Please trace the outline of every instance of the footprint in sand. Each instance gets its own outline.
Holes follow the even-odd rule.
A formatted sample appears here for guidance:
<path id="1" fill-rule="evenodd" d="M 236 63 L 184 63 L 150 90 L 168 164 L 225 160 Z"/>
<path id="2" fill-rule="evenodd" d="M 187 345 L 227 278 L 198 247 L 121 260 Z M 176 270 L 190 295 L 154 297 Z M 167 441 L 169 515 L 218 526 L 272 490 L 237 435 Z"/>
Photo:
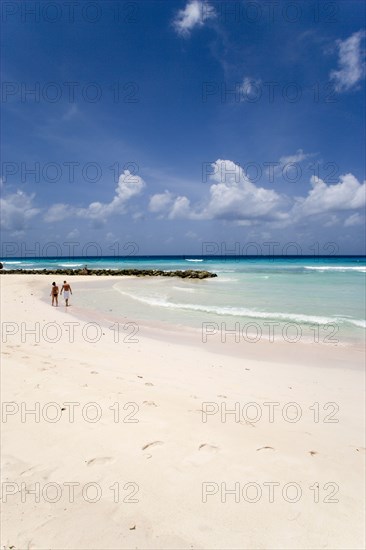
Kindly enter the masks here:
<path id="1" fill-rule="evenodd" d="M 112 462 L 113 462 L 113 458 L 111 457 L 97 457 L 86 461 L 87 466 L 102 465 Z"/>
<path id="2" fill-rule="evenodd" d="M 309 453 L 312 457 L 313 456 L 317 454 L 319 453 L 315 451 L 309 451 Z"/>
<path id="3" fill-rule="evenodd" d="M 152 406 L 157 407 L 156 403 L 153 401 L 143 401 L 143 404 L 150 406 Z"/>
<path id="4" fill-rule="evenodd" d="M 147 386 L 153 386 L 155 385 L 149 382 L 148 382 L 144 384 Z"/>
<path id="5" fill-rule="evenodd" d="M 265 450 L 276 450 L 273 447 L 269 446 L 266 446 L 256 449 L 256 451 Z"/>
<path id="6" fill-rule="evenodd" d="M 27 477 L 33 475 L 34 472 L 33 472 L 36 468 L 37 467 L 33 466 L 32 467 L 25 470 L 20 473 L 20 476 L 24 476 Z"/>
<path id="7" fill-rule="evenodd" d="M 161 441 L 155 441 L 150 443 L 149 443 L 143 446 L 142 449 L 143 451 L 154 446 L 162 445 L 165 443 Z"/>
<path id="8" fill-rule="evenodd" d="M 91 371 L 90 374 L 100 374 L 96 371 Z"/>
<path id="9" fill-rule="evenodd" d="M 202 443 L 198 448 L 198 449 L 200 452 L 203 448 L 206 451 L 212 452 L 216 452 L 218 448 L 217 446 L 211 445 L 206 443 Z"/>

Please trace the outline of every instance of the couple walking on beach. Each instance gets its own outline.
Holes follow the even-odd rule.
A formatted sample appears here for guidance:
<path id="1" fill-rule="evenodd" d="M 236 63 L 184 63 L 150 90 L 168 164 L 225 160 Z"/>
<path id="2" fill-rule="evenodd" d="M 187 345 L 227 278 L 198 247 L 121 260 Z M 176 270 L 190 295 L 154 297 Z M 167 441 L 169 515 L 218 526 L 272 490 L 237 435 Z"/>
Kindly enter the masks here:
<path id="1" fill-rule="evenodd" d="M 64 291 L 64 296 L 66 307 L 69 306 L 68 302 L 70 294 L 71 293 L 72 294 L 71 286 L 66 282 L 68 281 L 64 281 L 60 293 L 61 296 Z M 56 282 L 53 282 L 52 284 L 50 296 L 52 296 L 52 305 L 53 307 L 55 302 L 57 307 L 58 305 L 58 300 L 59 288 L 56 284 Z"/>

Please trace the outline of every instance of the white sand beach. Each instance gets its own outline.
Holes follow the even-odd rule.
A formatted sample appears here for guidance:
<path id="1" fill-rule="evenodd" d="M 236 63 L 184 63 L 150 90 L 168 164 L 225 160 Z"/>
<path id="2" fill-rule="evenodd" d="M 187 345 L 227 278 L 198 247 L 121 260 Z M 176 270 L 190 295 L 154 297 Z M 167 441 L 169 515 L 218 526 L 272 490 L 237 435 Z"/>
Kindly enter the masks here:
<path id="1" fill-rule="evenodd" d="M 61 297 L 58 309 L 43 300 L 53 276 L 1 275 L 2 318 L 2 425 L 2 548 L 68 550 L 87 549 L 360 549 L 365 547 L 364 490 L 365 472 L 364 349 L 320 344 L 255 343 L 239 346 L 204 343 L 187 332 L 164 332 L 141 327 L 134 336 L 129 330 L 118 335 L 77 306 L 77 284 L 89 285 L 96 277 L 68 277 L 74 291 L 69 309 Z M 100 323 L 100 333 L 90 324 Z"/>

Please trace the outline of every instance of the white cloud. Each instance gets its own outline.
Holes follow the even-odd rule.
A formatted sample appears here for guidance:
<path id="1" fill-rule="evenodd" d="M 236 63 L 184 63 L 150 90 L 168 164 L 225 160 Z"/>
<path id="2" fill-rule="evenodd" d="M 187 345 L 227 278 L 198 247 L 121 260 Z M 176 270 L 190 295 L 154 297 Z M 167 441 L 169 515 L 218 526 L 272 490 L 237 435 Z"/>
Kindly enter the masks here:
<path id="1" fill-rule="evenodd" d="M 138 221 L 146 219 L 145 218 L 145 216 L 143 212 L 142 211 L 138 211 L 134 213 L 133 213 L 132 217 L 134 221 Z"/>
<path id="2" fill-rule="evenodd" d="M 164 213 L 171 219 L 181 218 L 198 220 L 210 219 L 248 220 L 257 218 L 280 219 L 285 215 L 280 213 L 280 207 L 284 205 L 286 201 L 274 191 L 255 186 L 246 176 L 242 168 L 231 161 L 219 159 L 212 164 L 213 174 L 209 177 L 215 182 L 210 187 L 206 204 L 191 205 L 189 198 L 182 196 L 174 197 L 167 190 L 164 194 L 152 196 L 151 202 L 156 210 L 159 206 L 159 214 Z"/>
<path id="3" fill-rule="evenodd" d="M 237 225 L 246 226 L 265 222 L 269 223 L 274 227 L 286 227 L 315 215 L 321 216 L 324 226 L 331 226 L 343 222 L 344 216 L 339 217 L 334 214 L 365 208 L 366 201 L 366 183 L 361 183 L 351 174 L 341 175 L 339 183 L 332 185 L 328 185 L 322 180 L 313 176 L 310 181 L 312 187 L 306 197 L 292 197 L 278 194 L 275 190 L 258 187 L 247 178 L 243 169 L 232 161 L 219 159 L 212 164 L 213 172 L 210 177 L 213 182 L 209 189 L 208 196 L 200 203 L 192 204 L 189 198 L 185 196 L 175 196 L 168 191 L 153 196 L 150 201 L 150 210 L 171 219 L 211 220 L 219 219 L 233 222 Z M 309 156 L 300 149 L 295 155 L 280 158 L 282 162 L 300 162 Z M 345 225 L 355 225 L 361 222 L 358 216 L 351 216 Z"/>
<path id="4" fill-rule="evenodd" d="M 179 10 L 173 22 L 173 26 L 178 34 L 184 36 L 188 36 L 193 28 L 198 27 L 202 27 L 205 23 L 207 21 L 216 17 L 215 9 L 205 0 L 189 0 L 184 9 Z"/>
<path id="5" fill-rule="evenodd" d="M 294 207 L 294 214 L 301 217 L 317 214 L 358 209 L 365 207 L 366 201 L 366 181 L 362 184 L 351 174 L 341 175 L 339 183 L 332 185 L 328 185 L 321 179 L 315 176 L 311 176 L 311 182 L 312 188 L 306 198 L 298 198 Z"/>
<path id="6" fill-rule="evenodd" d="M 345 227 L 349 227 L 354 226 L 361 225 L 365 224 L 365 217 L 360 215 L 359 213 L 354 213 L 345 220 L 344 225 Z"/>
<path id="7" fill-rule="evenodd" d="M 49 208 L 44 217 L 45 222 L 55 222 L 60 221 L 70 216 L 75 215 L 75 208 L 71 207 L 64 203 L 56 203 Z"/>
<path id="8" fill-rule="evenodd" d="M 1 223 L 2 229 L 17 231 L 22 231 L 27 228 L 30 220 L 38 214 L 41 211 L 33 205 L 35 194 L 29 195 L 21 191 L 17 191 L 16 193 L 5 195 L 0 199 Z"/>
<path id="9" fill-rule="evenodd" d="M 166 190 L 161 194 L 156 194 L 151 197 L 149 204 L 149 210 L 154 213 L 161 213 L 165 211 L 168 207 L 172 205 L 173 201 L 173 194 Z"/>
<path id="10" fill-rule="evenodd" d="M 240 91 L 242 95 L 241 98 L 243 100 L 256 102 L 262 93 L 262 88 L 261 86 L 262 80 L 248 77 L 244 77 L 244 78 L 240 87 Z"/>
<path id="11" fill-rule="evenodd" d="M 214 172 L 211 176 L 213 180 L 217 182 L 210 187 L 210 199 L 202 214 L 205 218 L 219 218 L 226 219 L 247 220 L 259 218 L 277 218 L 281 217 L 280 210 L 284 203 L 283 198 L 273 190 L 258 187 L 249 180 L 242 168 L 231 161 L 218 159 L 213 165 Z"/>
<path id="12" fill-rule="evenodd" d="M 296 153 L 294 155 L 284 156 L 280 157 L 279 161 L 281 166 L 284 166 L 288 164 L 294 164 L 299 163 L 310 157 L 314 156 L 314 154 L 312 153 L 304 153 L 303 149 L 298 149 Z"/>
<path id="13" fill-rule="evenodd" d="M 355 87 L 363 77 L 365 70 L 363 55 L 361 51 L 361 42 L 365 35 L 365 31 L 358 31 L 352 35 L 347 39 L 343 41 L 339 40 L 337 43 L 338 47 L 339 63 L 339 70 L 332 70 L 329 77 L 335 82 L 335 87 L 338 92 L 345 92 Z"/>
<path id="14" fill-rule="evenodd" d="M 69 239 L 74 239 L 79 237 L 80 235 L 79 229 L 75 228 L 67 234 L 66 238 Z"/>
<path id="15" fill-rule="evenodd" d="M 80 217 L 92 219 L 103 220 L 107 219 L 110 215 L 124 213 L 126 212 L 126 205 L 129 200 L 136 195 L 140 194 L 145 185 L 143 180 L 140 176 L 132 175 L 127 169 L 120 175 L 118 184 L 115 190 L 115 195 L 110 203 L 92 202 L 87 208 L 78 209 L 77 214 Z"/>
<path id="16" fill-rule="evenodd" d="M 322 225 L 325 227 L 332 227 L 339 224 L 339 217 L 334 214 L 330 214 L 329 217 L 329 219 Z"/>
<path id="17" fill-rule="evenodd" d="M 303 149 L 298 149 L 295 154 L 280 157 L 279 161 L 270 163 L 266 171 L 270 182 L 274 182 L 274 177 L 280 175 L 288 181 L 296 181 L 301 175 L 303 171 L 300 165 L 303 162 L 307 159 L 316 156 L 316 153 L 304 153 Z"/>
<path id="18" fill-rule="evenodd" d="M 182 218 L 187 219 L 198 219 L 199 215 L 198 215 L 193 211 L 191 206 L 190 201 L 187 197 L 183 196 L 178 196 L 175 200 L 169 214 L 169 218 L 172 219 Z"/>
<path id="19" fill-rule="evenodd" d="M 90 203 L 88 207 L 84 208 L 78 208 L 62 203 L 55 204 L 50 207 L 45 216 L 45 221 L 50 222 L 60 221 L 70 216 L 90 219 L 98 222 L 105 222 L 109 216 L 126 212 L 126 206 L 129 200 L 136 195 L 140 194 L 145 185 L 144 181 L 141 177 L 131 174 L 127 169 L 120 175 L 113 199 L 109 203 L 95 202 Z"/>

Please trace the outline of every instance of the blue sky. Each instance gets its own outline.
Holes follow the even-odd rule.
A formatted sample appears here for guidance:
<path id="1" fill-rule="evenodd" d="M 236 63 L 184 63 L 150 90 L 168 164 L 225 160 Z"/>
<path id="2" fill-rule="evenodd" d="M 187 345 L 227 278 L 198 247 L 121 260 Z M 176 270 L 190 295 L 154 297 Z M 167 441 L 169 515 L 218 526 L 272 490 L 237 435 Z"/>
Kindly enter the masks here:
<path id="1" fill-rule="evenodd" d="M 254 241 L 265 254 L 271 241 L 279 254 L 293 241 L 304 254 L 312 254 L 316 242 L 325 255 L 330 242 L 339 254 L 365 254 L 365 62 L 365 3 L 351 0 L 323 3 L 246 1 L 208 2 L 196 0 L 105 2 L 7 2 L 2 4 L 2 255 L 35 249 L 53 254 L 68 253 L 72 242 L 74 253 L 81 252 L 86 243 L 95 242 L 101 252 L 121 251 L 133 241 L 139 254 L 199 254 L 208 250 L 206 243 L 218 243 L 219 249 L 246 250 L 246 244 Z M 52 241 L 58 248 L 46 247 Z"/>

